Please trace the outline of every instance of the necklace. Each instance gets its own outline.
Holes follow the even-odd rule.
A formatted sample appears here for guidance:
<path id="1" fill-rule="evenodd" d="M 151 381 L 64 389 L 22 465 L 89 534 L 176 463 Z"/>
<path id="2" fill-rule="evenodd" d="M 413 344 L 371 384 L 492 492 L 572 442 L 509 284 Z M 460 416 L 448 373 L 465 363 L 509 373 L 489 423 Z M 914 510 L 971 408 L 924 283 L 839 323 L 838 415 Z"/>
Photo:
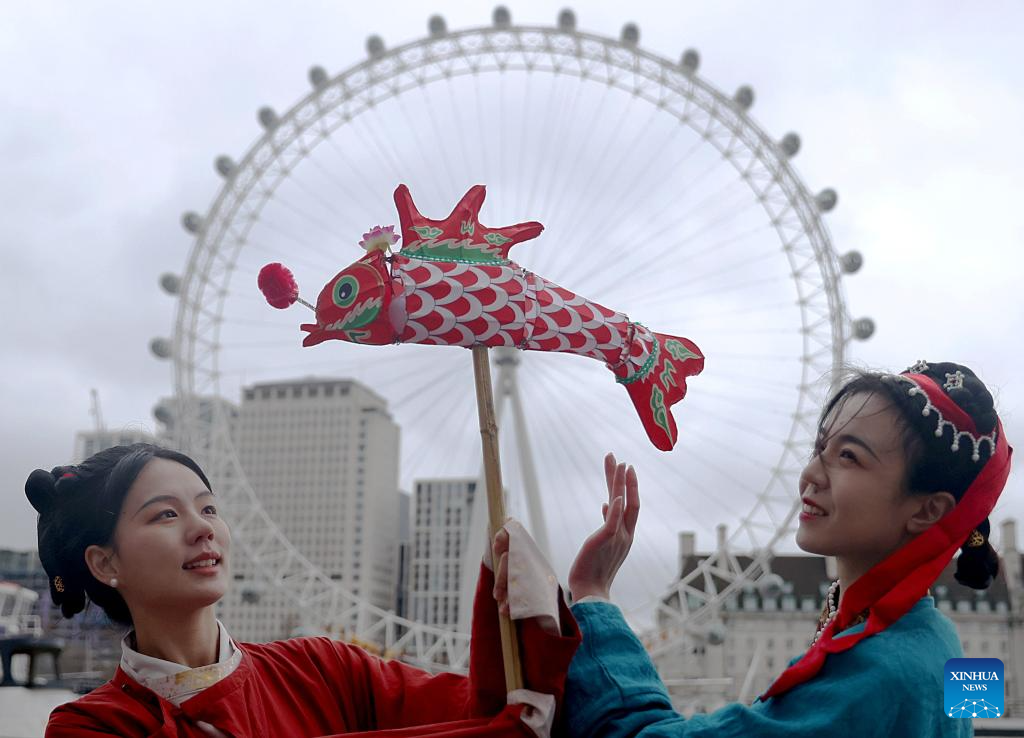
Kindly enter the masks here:
<path id="1" fill-rule="evenodd" d="M 817 642 L 821 634 L 828 626 L 835 617 L 838 609 L 836 603 L 836 597 L 839 587 L 839 581 L 835 580 L 830 585 L 819 618 L 816 630 L 812 641 L 812 645 Z"/>
<path id="2" fill-rule="evenodd" d="M 818 641 L 822 633 L 835 618 L 838 611 L 838 605 L 839 581 L 835 580 L 830 584 L 818 622 L 815 634 L 810 645 L 813 645 Z M 863 622 L 867 621 L 868 610 L 865 610 L 856 616 L 846 627 L 848 628 Z"/>

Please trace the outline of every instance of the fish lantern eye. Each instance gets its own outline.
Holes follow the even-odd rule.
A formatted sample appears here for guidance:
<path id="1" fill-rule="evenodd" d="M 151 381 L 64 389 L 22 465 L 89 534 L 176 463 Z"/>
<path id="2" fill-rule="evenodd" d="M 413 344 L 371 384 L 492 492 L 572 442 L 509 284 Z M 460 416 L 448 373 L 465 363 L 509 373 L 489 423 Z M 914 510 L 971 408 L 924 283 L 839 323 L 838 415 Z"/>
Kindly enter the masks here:
<path id="1" fill-rule="evenodd" d="M 333 300 L 336 306 L 343 308 L 347 308 L 353 304 L 358 293 L 358 282 L 354 276 L 346 275 L 338 279 L 333 288 Z"/>

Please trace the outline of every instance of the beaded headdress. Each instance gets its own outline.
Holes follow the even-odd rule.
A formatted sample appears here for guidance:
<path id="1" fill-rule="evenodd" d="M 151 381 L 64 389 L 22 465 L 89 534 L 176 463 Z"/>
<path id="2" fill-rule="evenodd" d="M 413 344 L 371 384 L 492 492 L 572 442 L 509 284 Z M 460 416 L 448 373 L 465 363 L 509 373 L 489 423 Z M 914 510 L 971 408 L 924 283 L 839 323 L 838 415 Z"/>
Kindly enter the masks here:
<path id="1" fill-rule="evenodd" d="M 917 370 L 921 365 L 920 361 L 906 373 L 897 375 L 883 375 L 882 380 L 897 381 L 910 385 L 906 393 L 911 397 L 924 396 L 925 403 L 921 410 L 922 416 L 936 415 L 935 436 L 941 438 L 948 426 L 952 432 L 951 452 L 959 451 L 961 439 L 968 438 L 973 445 L 972 460 L 976 462 L 980 461 L 982 445 L 987 444 L 990 457 L 995 452 L 998 429 L 993 429 L 990 433 L 983 435 L 978 432 L 973 420 L 970 416 L 949 399 L 945 392 L 941 392 L 941 397 L 946 398 L 947 402 L 942 402 L 945 412 L 933 402 L 932 398 L 919 382 L 922 378 L 933 382 Z M 946 391 L 963 387 L 964 375 L 960 370 L 946 374 L 946 381 L 941 388 Z"/>

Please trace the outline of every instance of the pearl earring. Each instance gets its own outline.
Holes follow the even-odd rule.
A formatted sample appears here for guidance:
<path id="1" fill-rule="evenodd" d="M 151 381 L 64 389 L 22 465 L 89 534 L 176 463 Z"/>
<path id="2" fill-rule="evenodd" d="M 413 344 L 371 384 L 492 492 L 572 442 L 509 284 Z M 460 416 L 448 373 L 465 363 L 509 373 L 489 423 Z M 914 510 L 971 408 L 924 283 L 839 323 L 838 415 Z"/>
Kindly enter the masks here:
<path id="1" fill-rule="evenodd" d="M 118 586 L 118 581 L 116 577 L 110 580 L 109 585 L 109 586 L 113 588 L 117 588 Z"/>

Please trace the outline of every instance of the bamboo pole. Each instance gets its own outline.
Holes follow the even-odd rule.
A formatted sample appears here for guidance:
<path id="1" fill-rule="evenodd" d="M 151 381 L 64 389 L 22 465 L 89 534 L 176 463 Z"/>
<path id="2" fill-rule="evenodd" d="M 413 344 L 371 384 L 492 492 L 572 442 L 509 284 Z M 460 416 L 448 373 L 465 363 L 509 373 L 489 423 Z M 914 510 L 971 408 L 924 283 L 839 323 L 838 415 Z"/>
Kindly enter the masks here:
<path id="1" fill-rule="evenodd" d="M 494 534 L 504 523 L 506 516 L 503 485 L 501 475 L 497 425 L 495 415 L 488 351 L 486 346 L 474 346 L 472 350 L 476 391 L 485 475 L 489 521 L 488 546 L 492 546 Z M 517 632 L 509 615 L 499 613 L 499 623 L 507 693 L 523 687 Z M 497 560 L 494 565 L 497 570 Z"/>

